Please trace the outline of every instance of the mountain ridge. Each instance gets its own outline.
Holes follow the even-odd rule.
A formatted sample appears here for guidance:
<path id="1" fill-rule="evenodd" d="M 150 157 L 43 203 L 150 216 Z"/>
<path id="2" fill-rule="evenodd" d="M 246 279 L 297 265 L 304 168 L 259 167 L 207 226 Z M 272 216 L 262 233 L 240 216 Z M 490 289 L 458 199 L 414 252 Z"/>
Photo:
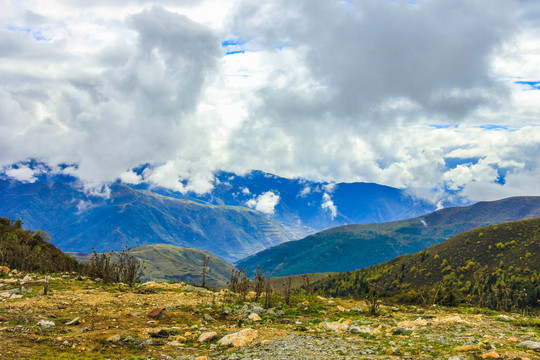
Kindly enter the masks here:
<path id="1" fill-rule="evenodd" d="M 462 232 L 490 224 L 536 217 L 540 216 L 540 197 L 513 197 L 491 202 L 482 202 L 464 207 L 447 208 L 414 218 L 379 224 L 366 224 L 346 225 L 326 230 L 299 240 L 289 242 L 267 249 L 236 262 L 237 267 L 253 269 L 260 265 L 266 271 L 273 276 L 279 276 L 315 272 L 342 272 L 354 270 L 384 262 L 400 255 L 419 251 L 443 241 Z"/>
<path id="2" fill-rule="evenodd" d="M 521 308 L 538 308 L 540 295 L 540 259 L 537 255 L 540 251 L 540 217 L 537 218 L 508 222 L 482 227 L 461 233 L 445 241 L 414 254 L 403 255 L 380 264 L 348 273 L 343 273 L 320 281 L 314 284 L 314 288 L 324 294 L 334 296 L 358 296 L 367 292 L 371 289 L 376 289 L 381 295 L 405 302 L 419 303 L 428 301 L 461 302 L 473 303 L 477 306 L 487 307 L 510 312 L 514 306 Z"/>

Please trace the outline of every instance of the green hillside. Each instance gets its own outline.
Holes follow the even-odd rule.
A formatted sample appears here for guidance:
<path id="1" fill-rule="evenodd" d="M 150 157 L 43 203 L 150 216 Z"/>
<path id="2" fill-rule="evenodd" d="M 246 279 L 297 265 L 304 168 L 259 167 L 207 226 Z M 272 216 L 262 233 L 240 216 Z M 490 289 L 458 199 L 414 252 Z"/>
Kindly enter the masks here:
<path id="1" fill-rule="evenodd" d="M 488 226 L 465 232 L 416 254 L 404 255 L 390 261 L 364 269 L 338 275 L 318 282 L 314 287 L 322 293 L 335 296 L 361 296 L 371 287 L 385 296 L 392 296 L 406 302 L 441 303 L 450 305 L 462 302 L 504 310 L 515 308 L 539 307 L 540 291 L 540 218 Z"/>
<path id="2" fill-rule="evenodd" d="M 422 216 L 410 219 L 380 224 L 365 224 L 336 227 L 299 240 L 286 243 L 265 250 L 236 263 L 237 267 L 254 269 L 259 265 L 271 276 L 279 276 L 315 272 L 345 272 L 366 267 L 387 261 L 400 255 L 414 253 L 441 242 L 463 232 L 486 225 L 531 218 L 540 216 L 540 197 L 515 197 L 492 202 L 482 202 L 466 207 L 447 208 Z"/>
<path id="3" fill-rule="evenodd" d="M 77 271 L 81 270 L 81 265 L 73 258 L 65 254 L 48 241 L 48 235 L 42 231 L 37 231 L 23 230 L 21 220 L 13 221 L 7 218 L 0 218 L 0 266 L 6 266 L 11 269 L 16 269 L 20 271 L 47 273 L 54 272 Z"/>
<path id="4" fill-rule="evenodd" d="M 197 285 L 201 285 L 201 274 L 204 255 L 209 257 L 208 265 L 209 269 L 206 281 L 207 285 L 214 287 L 221 287 L 226 285 L 230 278 L 231 272 L 234 268 L 232 265 L 218 258 L 206 251 L 179 247 L 167 244 L 154 244 L 150 245 L 141 245 L 128 250 L 128 253 L 144 263 L 145 268 L 141 280 L 146 281 L 152 280 L 157 281 L 181 281 Z M 92 253 L 72 253 L 73 256 L 83 262 L 89 262 Z"/>

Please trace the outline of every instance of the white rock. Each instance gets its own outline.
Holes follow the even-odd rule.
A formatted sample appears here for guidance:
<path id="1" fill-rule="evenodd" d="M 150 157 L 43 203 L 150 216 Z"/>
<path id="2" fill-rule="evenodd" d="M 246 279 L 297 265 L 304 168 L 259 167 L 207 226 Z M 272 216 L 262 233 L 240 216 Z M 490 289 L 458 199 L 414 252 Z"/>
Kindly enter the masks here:
<path id="1" fill-rule="evenodd" d="M 218 341 L 218 344 L 223 345 L 231 345 L 235 347 L 241 347 L 246 345 L 254 340 L 258 337 L 258 333 L 255 329 L 248 328 L 239 332 L 227 335 L 222 338 Z"/>
<path id="2" fill-rule="evenodd" d="M 255 313 L 251 313 L 248 317 L 248 319 L 252 321 L 257 322 L 262 320 L 259 315 L 258 315 Z"/>
<path id="3" fill-rule="evenodd" d="M 52 321 L 40 320 L 37 324 L 38 326 L 49 327 L 55 326 L 55 323 Z"/>
<path id="4" fill-rule="evenodd" d="M 528 341 L 524 341 L 517 345 L 521 348 L 527 348 L 525 349 L 540 351 L 540 342 Z"/>
<path id="5" fill-rule="evenodd" d="M 198 339 L 198 342 L 202 343 L 210 340 L 218 336 L 217 332 L 213 331 L 211 332 L 205 332 L 200 335 Z"/>

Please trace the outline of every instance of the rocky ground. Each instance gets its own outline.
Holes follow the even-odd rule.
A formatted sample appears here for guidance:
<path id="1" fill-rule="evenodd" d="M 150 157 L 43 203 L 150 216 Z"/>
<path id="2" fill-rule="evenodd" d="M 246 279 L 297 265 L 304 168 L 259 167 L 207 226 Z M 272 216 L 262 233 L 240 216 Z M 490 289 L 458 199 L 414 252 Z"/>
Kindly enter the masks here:
<path id="1" fill-rule="evenodd" d="M 471 308 L 449 308 L 382 305 L 379 316 L 370 316 L 365 303 L 346 299 L 328 299 L 313 296 L 296 299 L 295 305 L 288 307 L 275 301 L 273 308 L 267 310 L 252 300 L 242 302 L 226 292 L 214 292 L 184 284 L 159 284 L 150 282 L 131 289 L 122 285 L 103 285 L 87 279 L 76 279 L 67 275 L 49 278 L 13 274 L 0 279 L 0 359 L 226 359 L 230 360 L 253 359 L 440 359 L 458 360 L 473 359 L 540 359 L 540 319 L 534 315 L 506 314 Z"/>

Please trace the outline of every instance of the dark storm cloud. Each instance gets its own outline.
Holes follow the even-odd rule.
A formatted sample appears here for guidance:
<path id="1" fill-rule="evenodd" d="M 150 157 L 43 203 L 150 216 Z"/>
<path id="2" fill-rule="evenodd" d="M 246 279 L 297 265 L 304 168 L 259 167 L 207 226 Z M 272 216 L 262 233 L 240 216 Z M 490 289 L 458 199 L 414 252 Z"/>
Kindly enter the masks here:
<path id="1" fill-rule="evenodd" d="M 458 119 L 478 106 L 490 103 L 493 98 L 504 94 L 491 74 L 490 63 L 493 52 L 510 34 L 516 10 L 511 1 L 497 1 L 497 7 L 486 1 L 420 1 L 414 5 L 404 1 L 373 1 L 349 2 L 304 0 L 291 3 L 286 1 L 262 2 L 246 2 L 236 18 L 235 27 L 240 36 L 256 31 L 256 39 L 269 48 L 283 42 L 304 53 L 303 57 L 315 80 L 326 86 L 326 90 L 313 99 L 312 107 L 317 108 L 324 104 L 327 110 L 341 117 L 353 117 L 371 112 L 375 107 L 393 99 L 405 99 L 418 105 L 425 111 L 444 115 L 451 119 Z M 269 96 L 269 108 L 280 107 L 280 97 Z M 393 122 L 391 117 L 380 121 Z"/>

